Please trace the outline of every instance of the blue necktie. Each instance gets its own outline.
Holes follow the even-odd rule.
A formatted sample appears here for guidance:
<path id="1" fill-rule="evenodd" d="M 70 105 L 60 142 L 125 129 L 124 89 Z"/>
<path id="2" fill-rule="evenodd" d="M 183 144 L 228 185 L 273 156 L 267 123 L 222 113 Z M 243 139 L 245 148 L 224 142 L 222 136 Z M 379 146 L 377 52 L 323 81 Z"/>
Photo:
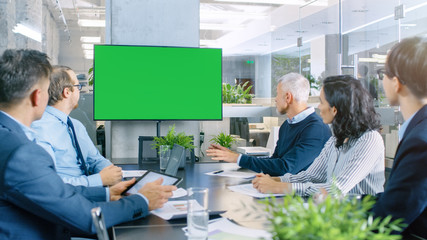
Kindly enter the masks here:
<path id="1" fill-rule="evenodd" d="M 77 154 L 77 157 L 81 165 L 81 168 L 87 176 L 89 175 L 88 172 L 85 161 L 82 154 L 79 144 L 77 140 L 77 139 L 74 127 L 72 122 L 70 118 L 68 116 L 67 118 L 67 122 L 68 126 L 72 131 L 73 138 L 72 139 L 75 145 L 76 150 Z"/>

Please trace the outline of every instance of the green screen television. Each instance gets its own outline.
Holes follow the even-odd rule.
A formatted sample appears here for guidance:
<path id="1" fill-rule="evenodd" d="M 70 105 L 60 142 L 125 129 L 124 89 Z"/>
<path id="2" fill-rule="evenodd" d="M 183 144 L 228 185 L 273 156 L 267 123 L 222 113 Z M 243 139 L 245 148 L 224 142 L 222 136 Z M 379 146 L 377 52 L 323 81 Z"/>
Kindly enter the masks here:
<path id="1" fill-rule="evenodd" d="M 94 69 L 93 73 L 94 81 L 94 120 L 153 120 L 157 121 L 166 120 L 222 120 L 222 49 L 177 47 L 139 46 L 110 45 L 94 45 Z"/>

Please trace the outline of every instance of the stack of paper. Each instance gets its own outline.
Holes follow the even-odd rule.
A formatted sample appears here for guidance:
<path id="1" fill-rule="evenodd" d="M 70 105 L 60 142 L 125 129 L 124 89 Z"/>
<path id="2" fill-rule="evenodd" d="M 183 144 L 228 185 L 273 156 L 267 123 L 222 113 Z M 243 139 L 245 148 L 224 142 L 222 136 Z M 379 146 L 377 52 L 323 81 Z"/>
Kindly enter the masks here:
<path id="1" fill-rule="evenodd" d="M 257 198 L 264 198 L 272 196 L 283 196 L 286 194 L 265 194 L 261 193 L 256 189 L 254 188 L 252 184 L 241 184 L 243 185 L 228 186 L 229 189 L 235 192 L 241 193 L 247 195 Z"/>
<path id="2" fill-rule="evenodd" d="M 225 218 L 215 219 L 210 221 L 208 227 L 208 240 L 224 240 L 228 239 L 239 240 L 254 240 L 265 239 L 267 240 L 272 239 L 272 235 L 268 232 L 264 230 L 253 229 L 241 226 L 236 224 Z M 187 227 L 183 227 L 183 231 L 187 232 Z"/>

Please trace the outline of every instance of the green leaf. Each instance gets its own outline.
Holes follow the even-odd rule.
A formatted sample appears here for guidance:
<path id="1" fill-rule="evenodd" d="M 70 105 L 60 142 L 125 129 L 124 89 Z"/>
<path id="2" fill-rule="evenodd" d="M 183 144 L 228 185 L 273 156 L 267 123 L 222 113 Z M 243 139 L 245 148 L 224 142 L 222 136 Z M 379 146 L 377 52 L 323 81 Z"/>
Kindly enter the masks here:
<path id="1" fill-rule="evenodd" d="M 155 143 L 151 144 L 153 149 L 157 149 L 159 152 L 161 144 L 162 145 L 169 145 L 172 150 L 174 144 L 178 144 L 187 149 L 193 149 L 196 147 L 192 144 L 193 140 L 190 136 L 188 136 L 183 132 L 181 132 L 177 134 L 175 130 L 175 123 L 174 125 L 170 127 L 168 132 L 166 136 L 162 137 L 154 137 L 154 142 Z"/>
<path id="2" fill-rule="evenodd" d="M 400 231 L 404 225 L 401 219 L 392 221 L 391 215 L 385 218 L 373 218 L 372 215 L 368 214 L 375 202 L 374 198 L 367 197 L 360 201 L 354 198 L 342 197 L 334 198 L 329 196 L 321 203 L 315 204 L 312 197 L 308 198 L 305 205 L 302 197 L 290 194 L 284 197 L 282 201 L 278 201 L 272 198 L 261 201 L 266 207 L 266 210 L 269 214 L 269 221 L 272 227 L 270 229 L 274 239 L 341 239 L 345 240 L 350 239 L 358 240 L 385 239 L 400 239 L 399 235 L 391 235 L 392 231 Z"/>

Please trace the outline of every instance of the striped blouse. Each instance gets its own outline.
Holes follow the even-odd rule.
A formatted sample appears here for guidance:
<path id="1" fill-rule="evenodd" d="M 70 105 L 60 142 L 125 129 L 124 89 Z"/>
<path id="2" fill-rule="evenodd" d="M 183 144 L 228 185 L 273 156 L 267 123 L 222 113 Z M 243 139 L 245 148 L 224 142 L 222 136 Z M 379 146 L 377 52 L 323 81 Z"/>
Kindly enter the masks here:
<path id="1" fill-rule="evenodd" d="M 350 141 L 339 148 L 335 147 L 336 138 L 333 135 L 327 142 L 319 155 L 307 170 L 294 175 L 290 174 L 286 174 L 280 177 L 282 182 L 288 182 L 292 183 L 292 188 L 297 195 L 308 196 L 318 192 L 320 188 L 324 188 L 329 193 L 335 193 L 336 188 L 343 194 L 368 194 L 373 195 L 384 191 L 385 174 L 384 145 L 381 135 L 376 131 L 366 131 L 360 138 Z"/>

